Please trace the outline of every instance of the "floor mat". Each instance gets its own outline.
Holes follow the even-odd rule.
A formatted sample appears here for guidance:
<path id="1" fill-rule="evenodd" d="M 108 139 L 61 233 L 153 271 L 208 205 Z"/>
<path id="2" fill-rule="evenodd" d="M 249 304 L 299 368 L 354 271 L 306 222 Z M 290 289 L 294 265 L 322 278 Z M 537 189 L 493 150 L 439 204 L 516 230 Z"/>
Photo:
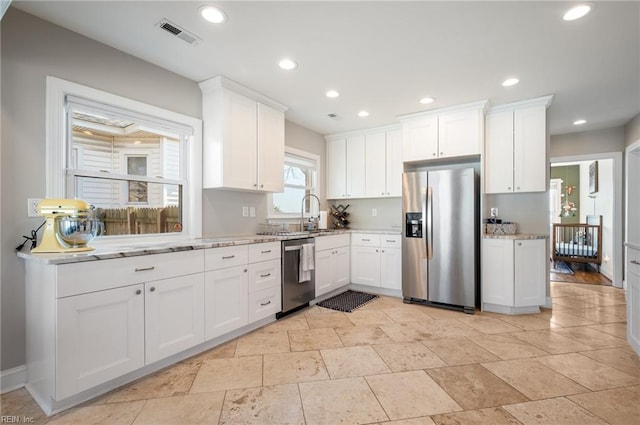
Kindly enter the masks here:
<path id="1" fill-rule="evenodd" d="M 351 312 L 360 307 L 377 298 L 378 298 L 378 295 L 370 294 L 362 292 L 350 290 L 347 291 L 317 303 L 317 305 L 323 307 L 344 312 Z"/>
<path id="2" fill-rule="evenodd" d="M 570 266 L 566 263 L 562 261 L 558 261 L 554 263 L 552 261 L 550 271 L 551 273 L 568 274 L 574 274 L 574 272 Z"/>

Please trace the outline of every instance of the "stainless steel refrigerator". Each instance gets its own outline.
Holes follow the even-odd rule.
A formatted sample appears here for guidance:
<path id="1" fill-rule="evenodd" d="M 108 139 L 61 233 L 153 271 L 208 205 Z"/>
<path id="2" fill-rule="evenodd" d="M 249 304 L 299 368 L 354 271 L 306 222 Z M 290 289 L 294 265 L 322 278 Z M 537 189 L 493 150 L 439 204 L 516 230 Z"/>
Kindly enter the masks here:
<path id="1" fill-rule="evenodd" d="M 478 178 L 474 168 L 460 168 L 443 170 L 403 173 L 403 213 L 404 221 L 402 253 L 402 292 L 405 303 L 420 303 L 465 311 L 472 314 L 479 305 L 478 270 L 479 257 Z"/>

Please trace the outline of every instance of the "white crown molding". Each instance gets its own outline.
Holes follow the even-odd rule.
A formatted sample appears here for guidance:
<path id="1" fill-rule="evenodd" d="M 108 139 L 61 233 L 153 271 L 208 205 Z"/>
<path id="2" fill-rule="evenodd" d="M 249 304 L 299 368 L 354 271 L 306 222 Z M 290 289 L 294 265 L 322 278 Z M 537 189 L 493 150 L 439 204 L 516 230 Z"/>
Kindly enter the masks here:
<path id="1" fill-rule="evenodd" d="M 333 140 L 337 139 L 370 134 L 389 131 L 401 130 L 402 128 L 400 124 L 392 124 L 388 125 L 358 130 L 336 133 L 329 134 L 324 136 L 326 140 Z"/>
<path id="2" fill-rule="evenodd" d="M 436 114 L 446 113 L 466 110 L 479 109 L 484 112 L 489 104 L 489 100 L 481 100 L 483 101 L 478 101 L 454 106 L 441 108 L 418 112 L 402 115 L 395 117 L 402 122 Z"/>
<path id="3" fill-rule="evenodd" d="M 545 96 L 519 101 L 505 104 L 497 105 L 490 108 L 487 113 L 490 114 L 490 113 L 523 108 L 531 106 L 541 105 L 545 105 L 545 108 L 549 107 L 551 103 L 554 96 L 553 94 Z"/>
<path id="4" fill-rule="evenodd" d="M 198 83 L 200 88 L 203 93 L 207 93 L 214 92 L 223 88 L 229 89 L 273 108 L 283 113 L 287 111 L 288 107 L 251 89 L 240 84 L 228 78 L 221 75 L 212 78 Z"/>

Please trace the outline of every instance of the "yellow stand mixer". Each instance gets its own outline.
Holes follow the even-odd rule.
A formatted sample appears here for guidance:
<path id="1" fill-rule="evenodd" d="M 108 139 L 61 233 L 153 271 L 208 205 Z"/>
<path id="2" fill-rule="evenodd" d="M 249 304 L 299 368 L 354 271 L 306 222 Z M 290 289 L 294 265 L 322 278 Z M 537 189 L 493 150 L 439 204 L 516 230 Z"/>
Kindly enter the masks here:
<path id="1" fill-rule="evenodd" d="M 41 243 L 35 248 L 30 253 L 55 253 L 83 252 L 95 250 L 87 244 L 100 233 L 101 224 L 95 217 L 92 206 L 83 201 L 75 199 L 43 199 L 38 204 L 37 208 L 38 214 L 46 218 Z"/>

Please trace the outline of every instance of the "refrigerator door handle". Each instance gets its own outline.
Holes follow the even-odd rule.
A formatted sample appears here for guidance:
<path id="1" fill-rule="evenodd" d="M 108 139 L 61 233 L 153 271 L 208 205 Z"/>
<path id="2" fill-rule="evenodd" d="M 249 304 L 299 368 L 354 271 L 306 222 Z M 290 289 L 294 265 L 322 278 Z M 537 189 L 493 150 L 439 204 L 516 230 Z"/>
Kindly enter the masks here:
<path id="1" fill-rule="evenodd" d="M 433 226 L 433 198 L 432 200 L 433 191 L 431 186 L 428 186 L 427 189 L 426 212 L 426 218 L 425 222 L 426 230 L 427 255 L 427 259 L 432 260 L 433 258 L 433 238 L 432 234 Z"/>

